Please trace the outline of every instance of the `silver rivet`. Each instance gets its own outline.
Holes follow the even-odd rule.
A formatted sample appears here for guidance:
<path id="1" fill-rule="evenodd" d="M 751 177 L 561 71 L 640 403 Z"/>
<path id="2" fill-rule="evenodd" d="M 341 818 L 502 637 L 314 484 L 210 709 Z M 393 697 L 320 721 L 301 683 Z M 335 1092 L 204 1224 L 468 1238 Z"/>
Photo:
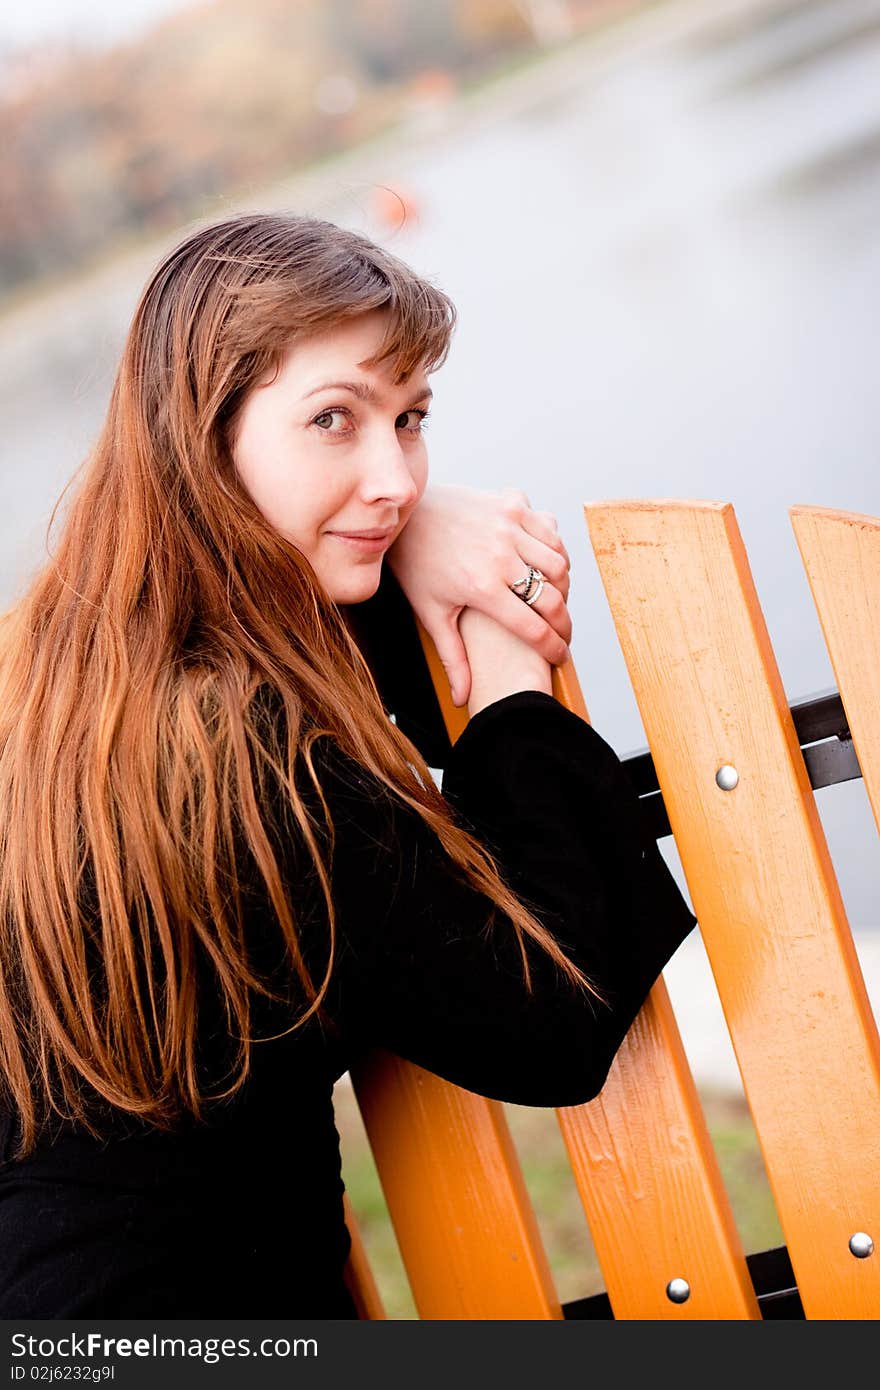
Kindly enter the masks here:
<path id="1" fill-rule="evenodd" d="M 681 1304 L 687 1301 L 690 1296 L 690 1287 L 686 1280 L 679 1278 L 674 1278 L 666 1285 L 666 1294 L 669 1300 L 674 1303 Z"/>
<path id="2" fill-rule="evenodd" d="M 739 776 L 736 768 L 728 764 L 720 766 L 714 777 L 719 788 L 726 791 L 734 789 L 738 785 Z"/>
<path id="3" fill-rule="evenodd" d="M 849 1240 L 849 1248 L 851 1252 L 856 1258 L 863 1259 L 868 1257 L 873 1253 L 874 1247 L 874 1242 L 870 1235 L 864 1232 L 855 1232 Z"/>

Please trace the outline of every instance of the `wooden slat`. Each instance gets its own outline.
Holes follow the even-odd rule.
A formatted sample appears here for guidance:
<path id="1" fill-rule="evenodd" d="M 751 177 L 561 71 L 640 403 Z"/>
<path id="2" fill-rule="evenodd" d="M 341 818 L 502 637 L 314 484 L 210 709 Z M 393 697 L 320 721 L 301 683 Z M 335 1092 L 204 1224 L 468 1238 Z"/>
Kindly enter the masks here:
<path id="1" fill-rule="evenodd" d="M 760 1319 L 760 1313 L 736 1225 L 662 976 L 656 983 L 616 1057 L 600 1096 L 586 1106 L 560 1108 L 556 1114 L 616 1319 Z M 580 717 L 589 718 L 573 662 L 554 670 L 554 696 Z M 685 1304 L 672 1303 L 665 1292 L 669 1281 L 684 1277 L 692 1291 Z"/>
<path id="2" fill-rule="evenodd" d="M 616 1061 L 601 1096 L 589 1105 L 560 1109 L 558 1119 L 616 1318 L 743 1319 L 760 1317 L 741 1244 L 662 980 L 654 990 Z M 422 642 L 451 736 L 455 739 L 466 723 L 466 712 L 455 710 L 448 699 L 448 684 L 427 633 L 421 632 Z M 553 695 L 584 720 L 589 717 L 572 661 L 554 671 Z M 686 1276 L 693 1293 L 685 1304 L 673 1304 L 665 1293 L 669 1280 Z"/>
<path id="3" fill-rule="evenodd" d="M 557 1114 L 616 1319 L 759 1319 L 760 1313 L 738 1233 L 662 976 L 657 982 L 616 1057 L 603 1090 L 593 1103 L 558 1110 Z M 684 1304 L 671 1303 L 665 1291 L 669 1281 L 684 1278 L 692 1292 Z"/>
<path id="4" fill-rule="evenodd" d="M 847 1244 L 856 1231 L 880 1235 L 880 1044 L 811 789 L 732 508 L 730 504 L 662 501 L 590 504 L 584 511 L 741 1071 L 805 1311 L 810 1318 L 875 1319 L 880 1313 L 880 1259 L 854 1259 Z M 714 775 L 723 763 L 735 766 L 740 780 L 732 791 L 720 790 Z"/>
<path id="5" fill-rule="evenodd" d="M 463 1320 L 520 1319 L 562 1319 L 562 1312 L 502 1106 L 454 1086 L 413 1065 L 377 1050 L 352 1068 L 352 1079 L 416 1306 L 422 1319 Z"/>
<path id="6" fill-rule="evenodd" d="M 876 824 L 880 830 L 880 656 L 880 518 L 816 507 L 799 506 L 788 509 L 822 628 Z"/>
<path id="7" fill-rule="evenodd" d="M 344 1281 L 355 1303 L 360 1320 L 384 1320 L 386 1315 L 380 1293 L 376 1283 L 347 1192 L 343 1196 L 345 1222 L 351 1239 L 351 1250 L 344 1272 Z"/>

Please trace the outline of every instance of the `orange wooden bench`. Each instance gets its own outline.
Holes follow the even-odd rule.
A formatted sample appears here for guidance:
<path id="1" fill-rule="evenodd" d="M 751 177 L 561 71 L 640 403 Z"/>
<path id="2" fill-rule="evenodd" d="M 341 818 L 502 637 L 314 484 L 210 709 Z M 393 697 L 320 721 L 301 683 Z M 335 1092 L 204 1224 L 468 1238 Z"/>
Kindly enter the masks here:
<path id="1" fill-rule="evenodd" d="M 763 1292 L 756 1274 L 762 1252 L 744 1252 L 665 986 L 658 980 L 594 1102 L 556 1112 L 607 1291 L 587 1311 L 561 1307 L 501 1103 L 470 1094 L 386 1053 L 373 1053 L 351 1076 L 416 1307 L 421 1319 L 559 1319 L 571 1315 L 622 1319 L 760 1319 L 793 1281 L 786 1316 L 814 1319 L 874 1319 L 880 1312 L 880 1084 L 880 1042 L 815 803 L 814 786 L 836 778 L 826 756 L 832 748 L 845 776 L 862 774 L 876 819 L 880 804 L 880 519 L 808 507 L 791 508 L 792 523 L 824 631 L 842 700 L 793 714 L 786 699 L 733 510 L 729 504 L 665 500 L 597 503 L 585 507 L 586 522 L 656 768 L 655 814 L 668 816 L 737 1059 L 785 1240 Z M 353 1243 L 347 1276 L 363 1318 L 385 1317 L 352 1212 L 346 1207 Z M 421 634 L 451 739 L 461 732 L 467 713 L 453 708 L 433 645 Z M 584 718 L 588 715 L 572 664 L 554 674 L 556 697 Z"/>

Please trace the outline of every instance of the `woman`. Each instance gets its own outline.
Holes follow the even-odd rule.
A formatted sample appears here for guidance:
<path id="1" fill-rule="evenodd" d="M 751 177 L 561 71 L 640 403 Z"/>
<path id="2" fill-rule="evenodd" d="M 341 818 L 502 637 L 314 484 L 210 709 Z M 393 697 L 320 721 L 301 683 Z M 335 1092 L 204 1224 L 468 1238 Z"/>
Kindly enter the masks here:
<path id="1" fill-rule="evenodd" d="M 3 937 L 0 953 L 0 1317 L 355 1316 L 342 1276 L 348 1249 L 331 1087 L 365 1048 L 385 1046 L 464 1087 L 508 1101 L 552 1107 L 593 1098 L 653 981 L 695 922 L 642 823 L 617 757 L 597 733 L 551 698 L 551 662 L 567 658 L 567 558 L 551 519 L 515 495 L 482 506 L 490 541 L 476 544 L 457 493 L 425 495 L 428 376 L 445 359 L 455 314 L 446 296 L 367 240 L 318 220 L 244 215 L 195 232 L 160 264 L 135 311 L 102 433 L 71 503 L 55 556 L 4 622 L 0 676 Z M 433 632 L 471 723 L 452 749 L 400 673 L 414 626 L 405 595 Z M 442 794 L 423 755 L 445 762 Z"/>

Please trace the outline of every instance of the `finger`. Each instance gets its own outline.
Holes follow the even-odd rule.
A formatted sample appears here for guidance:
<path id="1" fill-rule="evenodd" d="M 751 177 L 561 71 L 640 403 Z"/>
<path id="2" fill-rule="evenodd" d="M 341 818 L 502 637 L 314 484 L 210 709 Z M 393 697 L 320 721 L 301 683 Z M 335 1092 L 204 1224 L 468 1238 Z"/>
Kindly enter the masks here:
<path id="1" fill-rule="evenodd" d="M 570 614 L 562 594 L 556 586 L 549 583 L 545 580 L 539 596 L 532 604 L 526 604 L 524 600 L 518 597 L 518 601 L 525 607 L 530 607 L 540 615 L 567 644 L 571 641 L 572 625 Z"/>
<path id="2" fill-rule="evenodd" d="M 539 569 L 547 581 L 561 591 L 567 599 L 569 582 L 569 563 L 567 555 L 563 555 L 531 536 L 517 547 L 524 566 L 523 570 L 510 578 L 510 583 L 524 576 L 529 564 Z"/>
<path id="3" fill-rule="evenodd" d="M 560 665 L 569 659 L 568 643 L 571 636 L 571 620 L 561 594 L 546 582 L 541 596 L 534 605 L 527 604 L 509 589 L 493 596 L 491 604 L 476 604 L 510 631 L 531 646 L 553 665 Z"/>
<path id="4" fill-rule="evenodd" d="M 465 646 L 460 636 L 455 618 L 450 622 L 444 620 L 435 631 L 429 631 L 449 682 L 451 698 L 454 705 L 461 706 L 465 704 L 470 694 L 471 674 Z"/>
<path id="5" fill-rule="evenodd" d="M 544 510 L 531 509 L 531 516 L 537 521 L 546 526 L 553 535 L 558 538 L 559 534 L 558 522 L 554 513 Z"/>
<path id="6" fill-rule="evenodd" d="M 525 492 L 520 489 L 512 487 L 504 487 L 500 493 L 510 515 L 519 520 L 522 509 L 530 509 L 531 505 Z"/>
<path id="7" fill-rule="evenodd" d="M 523 513 L 520 524 L 527 533 L 564 557 L 566 562 L 570 567 L 570 557 L 559 533 L 555 516 L 551 512 L 529 510 Z"/>

